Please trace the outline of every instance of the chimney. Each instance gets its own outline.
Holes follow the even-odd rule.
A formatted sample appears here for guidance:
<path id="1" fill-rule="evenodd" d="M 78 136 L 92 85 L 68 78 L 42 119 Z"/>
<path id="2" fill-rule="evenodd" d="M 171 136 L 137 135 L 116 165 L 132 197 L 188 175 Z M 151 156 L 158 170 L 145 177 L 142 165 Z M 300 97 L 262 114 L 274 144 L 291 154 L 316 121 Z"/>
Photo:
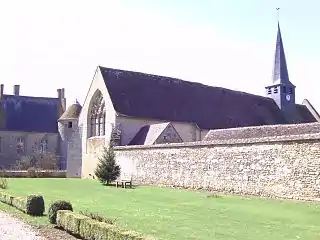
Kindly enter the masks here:
<path id="1" fill-rule="evenodd" d="M 63 87 L 61 90 L 61 100 L 63 111 L 66 111 L 66 101 L 65 94 L 65 90 Z"/>
<path id="2" fill-rule="evenodd" d="M 65 98 L 65 89 L 63 87 L 61 90 L 61 97 L 62 99 Z"/>
<path id="3" fill-rule="evenodd" d="M 14 94 L 15 96 L 19 96 L 20 86 L 21 85 L 14 85 Z"/>
<path id="4" fill-rule="evenodd" d="M 4 99 L 3 98 L 4 92 L 4 84 L 1 84 L 0 87 L 0 100 Z"/>
<path id="5" fill-rule="evenodd" d="M 57 89 L 58 97 L 58 99 L 61 99 L 61 89 Z"/>
<path id="6" fill-rule="evenodd" d="M 65 92 L 65 89 L 63 88 L 61 89 L 57 89 L 58 97 L 59 100 L 61 105 L 61 114 L 65 112 L 66 110 L 66 100 L 64 96 Z"/>

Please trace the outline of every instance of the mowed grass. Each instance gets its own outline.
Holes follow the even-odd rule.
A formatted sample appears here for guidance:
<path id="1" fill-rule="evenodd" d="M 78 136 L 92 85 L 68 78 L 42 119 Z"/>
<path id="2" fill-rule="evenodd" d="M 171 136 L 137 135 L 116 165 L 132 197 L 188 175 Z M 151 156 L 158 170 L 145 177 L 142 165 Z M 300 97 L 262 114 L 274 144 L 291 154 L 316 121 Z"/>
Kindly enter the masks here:
<path id="1" fill-rule="evenodd" d="M 9 188 L 5 191 L 18 196 L 25 196 L 29 194 L 40 194 L 44 196 L 47 210 L 49 205 L 52 201 L 60 199 L 71 201 L 75 211 L 88 210 L 94 212 L 98 212 L 107 217 L 117 218 L 116 224 L 125 228 L 147 234 L 153 235 L 159 239 L 183 240 L 188 239 L 235 239 L 240 240 L 257 239 L 261 240 L 266 239 L 287 240 L 298 239 L 320 239 L 320 209 L 317 204 L 288 201 L 272 200 L 234 196 L 208 197 L 206 193 L 191 191 L 152 187 L 138 187 L 134 189 L 124 189 L 112 187 L 106 187 L 93 180 L 67 179 L 9 179 Z M 49 224 L 46 217 L 33 218 L 24 216 L 25 219 L 35 224 L 45 225 Z M 0 203 L 0 208 L 15 214 L 22 215 L 19 211 Z"/>

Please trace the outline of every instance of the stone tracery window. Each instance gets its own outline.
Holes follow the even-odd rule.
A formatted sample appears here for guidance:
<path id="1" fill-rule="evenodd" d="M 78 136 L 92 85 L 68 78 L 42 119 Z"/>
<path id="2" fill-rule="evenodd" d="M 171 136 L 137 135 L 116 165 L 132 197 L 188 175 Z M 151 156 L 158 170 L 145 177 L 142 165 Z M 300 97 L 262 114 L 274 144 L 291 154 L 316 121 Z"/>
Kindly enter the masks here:
<path id="1" fill-rule="evenodd" d="M 90 112 L 90 136 L 101 136 L 105 135 L 105 116 L 106 118 L 105 103 L 102 94 L 99 90 L 98 92 L 94 97 Z"/>

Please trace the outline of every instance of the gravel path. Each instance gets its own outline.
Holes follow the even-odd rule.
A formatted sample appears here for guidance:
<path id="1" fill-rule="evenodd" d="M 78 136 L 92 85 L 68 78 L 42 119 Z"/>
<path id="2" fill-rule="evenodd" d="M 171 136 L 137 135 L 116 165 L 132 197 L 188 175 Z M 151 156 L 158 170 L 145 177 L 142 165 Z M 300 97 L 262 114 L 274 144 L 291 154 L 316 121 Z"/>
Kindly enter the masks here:
<path id="1" fill-rule="evenodd" d="M 0 239 L 3 240 L 46 240 L 46 238 L 40 237 L 38 232 L 34 229 L 20 220 L 16 219 L 12 217 L 6 213 L 0 211 Z"/>

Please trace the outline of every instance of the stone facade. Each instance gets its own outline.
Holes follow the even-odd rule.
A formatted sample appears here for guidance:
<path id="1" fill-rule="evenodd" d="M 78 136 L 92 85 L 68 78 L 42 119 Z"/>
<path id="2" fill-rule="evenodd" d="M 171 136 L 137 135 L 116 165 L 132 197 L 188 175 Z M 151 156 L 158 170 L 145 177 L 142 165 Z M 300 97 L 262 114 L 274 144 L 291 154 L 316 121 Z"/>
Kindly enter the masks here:
<path id="1" fill-rule="evenodd" d="M 117 159 L 124 173 L 132 175 L 135 183 L 140 184 L 166 186 L 176 186 L 196 189 L 201 188 L 232 193 L 285 198 L 320 200 L 320 161 L 320 134 L 312 134 L 310 135 L 282 136 L 283 137 L 257 138 L 192 143 L 155 145 L 149 146 L 135 146 L 115 147 Z"/>
<path id="2" fill-rule="evenodd" d="M 82 165 L 82 149 L 81 132 L 82 134 L 81 128 L 77 127 L 68 142 L 67 153 L 67 177 L 70 178 L 76 177 L 77 178 L 81 177 Z"/>
<path id="3" fill-rule="evenodd" d="M 121 131 L 120 145 L 125 145 L 129 143 L 142 126 L 147 124 L 162 123 L 167 121 L 142 119 L 119 115 L 116 113 L 107 90 L 99 68 L 96 71 L 96 72 L 80 114 L 78 125 L 81 132 L 73 134 L 69 141 L 68 150 L 68 171 L 69 175 L 74 177 L 79 176 L 79 166 L 81 166 L 81 177 L 87 177 L 93 174 L 95 168 L 98 162 L 98 159 L 102 152 L 101 149 L 108 144 L 111 138 L 113 126 L 114 128 L 116 126 L 120 133 Z M 100 136 L 91 136 L 90 131 L 90 113 L 94 99 L 98 92 L 103 98 L 106 110 L 105 121 L 105 132 Z M 200 130 L 196 124 L 188 123 L 172 122 L 174 127 L 184 142 L 200 141 L 207 134 L 208 130 Z M 81 147 L 78 145 L 79 141 L 81 141 Z M 77 154 L 75 153 L 81 151 Z"/>
<path id="4" fill-rule="evenodd" d="M 101 151 L 97 151 L 103 148 L 106 144 L 110 142 L 112 129 L 116 122 L 116 114 L 108 92 L 106 88 L 100 71 L 97 68 L 94 78 L 87 94 L 86 99 L 82 108 L 79 118 L 79 129 L 81 129 L 81 133 L 77 135 L 81 137 L 81 146 L 80 150 L 82 156 L 80 161 L 77 156 L 76 159 L 68 158 L 68 162 L 71 161 L 76 165 L 75 162 L 79 161 L 79 165 L 81 165 L 81 175 L 87 177 L 94 172 L 94 170 L 98 162 L 98 159 L 101 154 Z M 106 112 L 105 119 L 105 131 L 103 136 L 96 136 L 90 137 L 90 127 L 89 114 L 95 97 L 99 92 L 100 91 L 103 97 L 105 105 Z M 74 135 L 71 141 L 80 141 Z M 71 150 L 75 151 L 78 149 L 73 149 Z M 75 168 L 72 172 L 76 172 Z M 92 149 L 95 148 L 96 150 Z"/>
<path id="5" fill-rule="evenodd" d="M 30 133 L 18 132 L 4 131 L 0 131 L 0 160 L 1 158 L 0 166 L 5 166 L 8 168 L 14 166 L 17 160 L 22 160 L 27 157 L 36 155 L 40 153 L 49 153 L 58 154 L 58 148 L 59 135 L 52 133 Z"/>

